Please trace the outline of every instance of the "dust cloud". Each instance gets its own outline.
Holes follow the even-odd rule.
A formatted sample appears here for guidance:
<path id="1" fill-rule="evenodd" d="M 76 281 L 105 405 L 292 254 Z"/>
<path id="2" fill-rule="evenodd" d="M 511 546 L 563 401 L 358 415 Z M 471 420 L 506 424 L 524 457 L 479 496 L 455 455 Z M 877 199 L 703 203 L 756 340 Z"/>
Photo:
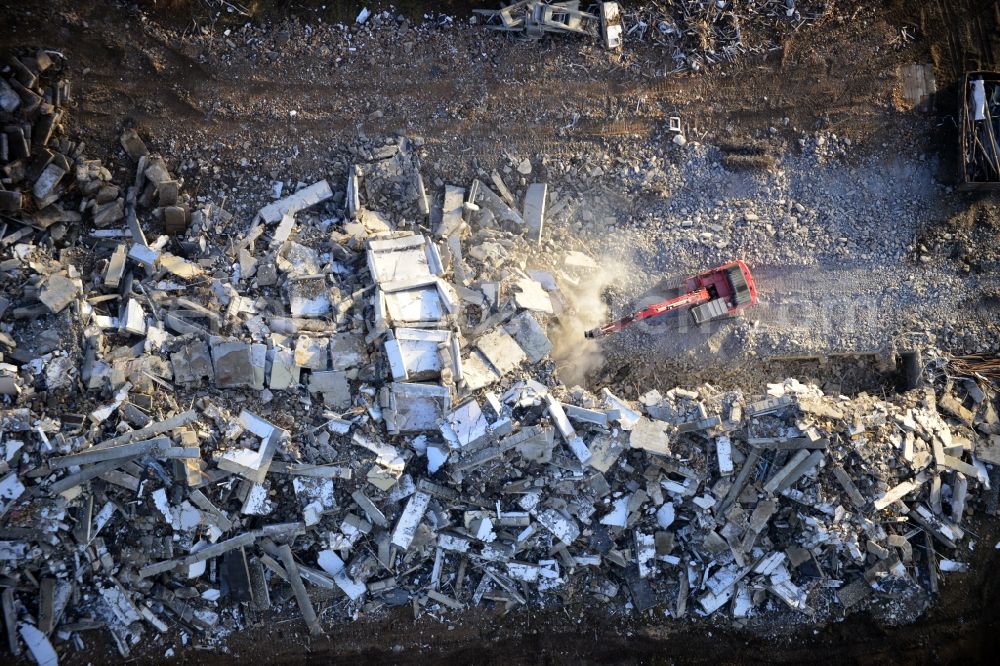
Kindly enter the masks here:
<path id="1" fill-rule="evenodd" d="M 587 330 L 606 323 L 609 318 L 608 308 L 603 298 L 603 292 L 631 269 L 624 263 L 616 260 L 600 259 L 598 267 L 581 277 L 577 285 L 562 283 L 562 291 L 568 302 L 568 310 L 560 315 L 548 333 L 553 346 L 551 354 L 557 365 L 557 373 L 561 381 L 568 386 L 586 385 L 587 376 L 604 365 L 605 358 L 600 339 L 587 339 L 584 334 Z"/>

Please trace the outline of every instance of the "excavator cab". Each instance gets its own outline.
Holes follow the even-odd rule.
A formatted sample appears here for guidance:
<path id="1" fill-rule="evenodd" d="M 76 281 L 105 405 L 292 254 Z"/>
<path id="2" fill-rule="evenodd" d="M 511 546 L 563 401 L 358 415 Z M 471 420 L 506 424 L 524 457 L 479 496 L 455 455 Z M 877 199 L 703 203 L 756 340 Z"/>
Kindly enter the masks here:
<path id="1" fill-rule="evenodd" d="M 695 323 L 699 324 L 731 314 L 756 303 L 758 299 L 753 278 L 744 262 L 737 260 L 685 280 L 685 286 L 688 291 L 707 289 L 710 299 L 706 302 L 692 307 L 691 312 Z"/>

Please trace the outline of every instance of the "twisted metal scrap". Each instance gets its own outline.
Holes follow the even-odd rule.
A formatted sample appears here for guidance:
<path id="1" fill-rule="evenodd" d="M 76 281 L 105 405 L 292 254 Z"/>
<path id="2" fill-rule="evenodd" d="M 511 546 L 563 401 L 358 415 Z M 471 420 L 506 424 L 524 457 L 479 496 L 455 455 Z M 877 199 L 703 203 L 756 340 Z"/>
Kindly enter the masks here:
<path id="1" fill-rule="evenodd" d="M 651 0 L 637 8 L 625 11 L 623 15 L 627 39 L 657 44 L 673 50 L 673 59 L 680 69 L 697 69 L 748 53 L 764 53 L 779 47 L 787 31 L 796 31 L 804 25 L 822 22 L 832 16 L 834 0 L 713 0 Z M 744 40 L 744 27 L 749 37 Z"/>
<path id="2" fill-rule="evenodd" d="M 953 357 L 948 362 L 949 369 L 955 374 L 980 378 L 996 387 L 1000 386 L 1000 356 L 972 355 Z"/>

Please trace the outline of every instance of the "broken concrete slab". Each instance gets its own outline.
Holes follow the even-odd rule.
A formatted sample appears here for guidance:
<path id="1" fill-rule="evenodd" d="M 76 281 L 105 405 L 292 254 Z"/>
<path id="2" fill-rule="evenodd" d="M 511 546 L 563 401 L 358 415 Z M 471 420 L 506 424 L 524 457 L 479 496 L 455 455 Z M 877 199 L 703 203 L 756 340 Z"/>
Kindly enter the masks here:
<path id="1" fill-rule="evenodd" d="M 511 335 L 502 328 L 497 328 L 480 337 L 476 344 L 477 348 L 501 376 L 510 372 L 520 365 L 527 357 L 525 352 Z"/>
<path id="2" fill-rule="evenodd" d="M 522 217 L 512 207 L 514 203 L 513 195 L 509 191 L 497 174 L 493 181 L 501 193 L 500 197 L 481 181 L 473 180 L 472 188 L 476 193 L 473 203 L 491 213 L 501 228 L 513 233 L 523 233 L 526 225 Z"/>
<path id="3" fill-rule="evenodd" d="M 294 317 L 322 317 L 330 314 L 331 310 L 329 291 L 325 279 L 321 276 L 309 278 L 292 280 L 287 283 L 289 310 Z"/>
<path id="4" fill-rule="evenodd" d="M 329 349 L 332 370 L 348 370 L 360 366 L 364 363 L 365 353 L 364 337 L 351 332 L 342 332 L 331 335 L 329 339 Z"/>
<path id="5" fill-rule="evenodd" d="M 409 287 L 400 287 L 399 283 L 387 283 L 388 289 L 379 289 L 376 293 L 376 301 L 384 304 L 384 316 L 396 325 L 407 326 L 430 324 L 443 325 L 446 317 L 456 310 L 458 299 L 449 286 L 441 280 L 433 279 L 421 279 Z"/>
<path id="6" fill-rule="evenodd" d="M 446 185 L 445 190 L 441 221 L 435 232 L 437 236 L 444 237 L 450 236 L 458 231 L 464 223 L 463 215 L 465 194 L 465 189 L 461 187 Z"/>
<path id="7" fill-rule="evenodd" d="M 523 217 L 529 237 L 536 242 L 540 242 L 543 234 L 547 195 L 547 183 L 533 183 L 528 186 L 524 201 L 524 212 Z"/>
<path id="8" fill-rule="evenodd" d="M 368 240 L 366 256 L 369 270 L 378 285 L 387 283 L 442 274 L 443 270 L 437 251 L 430 239 L 420 235 L 411 235 L 387 240 Z"/>
<path id="9" fill-rule="evenodd" d="M 128 252 L 128 258 L 144 268 L 150 272 L 154 271 L 159 257 L 159 252 L 147 246 L 140 243 L 133 243 Z"/>
<path id="10" fill-rule="evenodd" d="M 252 449 L 244 447 L 227 451 L 220 455 L 217 462 L 219 468 L 239 475 L 256 484 L 262 483 L 268 472 L 274 455 L 282 442 L 288 438 L 287 432 L 244 410 L 240 415 L 239 422 L 259 436 L 262 441 L 257 449 Z"/>
<path id="11" fill-rule="evenodd" d="M 568 518 L 554 509 L 549 508 L 541 511 L 536 515 L 538 522 L 564 544 L 568 546 L 573 544 L 580 536 L 580 530 L 578 525 L 572 519 Z"/>
<path id="12" fill-rule="evenodd" d="M 387 339 L 384 344 L 386 355 L 389 361 L 393 380 L 399 382 L 431 380 L 440 376 L 442 371 L 455 365 L 451 352 L 451 335 L 449 331 L 403 328 L 396 328 L 391 339 Z"/>
<path id="13" fill-rule="evenodd" d="M 486 393 L 486 406 L 482 407 L 477 400 L 471 399 L 459 405 L 445 415 L 440 424 L 441 435 L 455 449 L 475 448 L 492 438 L 500 437 L 510 432 L 512 425 L 503 407 L 494 394 Z"/>
<path id="14" fill-rule="evenodd" d="M 45 634 L 36 627 L 25 622 L 22 622 L 17 625 L 19 634 L 27 647 L 30 654 L 38 666 L 58 666 L 58 656 Z"/>
<path id="15" fill-rule="evenodd" d="M 409 383 L 392 383 L 386 392 L 387 398 L 385 413 L 386 425 L 390 432 L 397 433 L 430 431 L 437 430 L 438 421 L 451 406 L 451 396 L 447 388 L 435 385 Z"/>
<path id="16" fill-rule="evenodd" d="M 803 450 L 798 450 L 785 465 L 777 470 L 768 480 L 763 487 L 766 492 L 775 492 L 782 483 L 788 478 L 792 476 L 798 467 L 808 459 L 810 455 L 809 451 Z"/>
<path id="17" fill-rule="evenodd" d="M 311 370 L 326 370 L 329 364 L 329 339 L 321 337 L 312 337 L 304 335 L 297 337 L 294 354 L 295 366 Z"/>
<path id="18" fill-rule="evenodd" d="M 539 425 L 523 429 L 505 440 L 505 446 L 512 444 L 519 455 L 527 461 L 545 464 L 551 461 L 555 444 L 555 430 L 551 428 L 544 428 Z"/>
<path id="19" fill-rule="evenodd" d="M 408 549 L 414 540 L 419 524 L 428 508 L 431 498 L 429 494 L 417 490 L 409 499 L 392 532 L 392 544 L 404 550 Z"/>
<path id="20" fill-rule="evenodd" d="M 12 114 L 16 111 L 21 104 L 20 96 L 10 86 L 5 79 L 0 79 L 0 109 L 7 113 Z"/>
<path id="21" fill-rule="evenodd" d="M 136 299 L 130 298 L 125 301 L 119 316 L 119 332 L 142 336 L 147 335 L 147 325 L 145 313 L 142 307 Z"/>
<path id="22" fill-rule="evenodd" d="M 251 346 L 245 343 L 235 342 L 218 342 L 211 345 L 211 352 L 216 386 L 223 388 L 252 388 L 255 381 L 254 365 L 251 356 Z"/>
<path id="23" fill-rule="evenodd" d="M 47 277 L 39 293 L 39 300 L 53 313 L 58 313 L 62 311 L 80 295 L 81 291 L 80 281 L 58 274 Z"/>
<path id="24" fill-rule="evenodd" d="M 614 466 L 618 459 L 629 447 L 628 437 L 602 433 L 592 439 L 588 448 L 591 455 L 588 464 L 599 471 L 606 473 Z"/>
<path id="25" fill-rule="evenodd" d="M 95 227 L 102 228 L 109 226 L 125 218 L 124 200 L 120 198 L 114 200 L 98 206 L 94 209 L 92 221 Z"/>
<path id="26" fill-rule="evenodd" d="M 549 295 L 538 282 L 530 278 L 521 278 L 514 283 L 514 299 L 515 303 L 519 309 L 529 310 L 546 314 L 553 314 L 554 312 L 552 301 Z"/>
<path id="27" fill-rule="evenodd" d="M 341 371 L 313 371 L 309 376 L 308 386 L 310 393 L 321 393 L 325 404 L 329 407 L 336 409 L 343 410 L 350 408 L 353 399 L 346 373 Z"/>
<path id="28" fill-rule="evenodd" d="M 123 148 L 131 159 L 137 160 L 141 157 L 149 154 L 147 147 L 134 128 L 124 130 L 120 138 L 120 142 Z"/>
<path id="29" fill-rule="evenodd" d="M 552 351 L 552 344 L 546 335 L 544 329 L 535 317 L 529 312 L 521 312 L 504 325 L 504 330 L 511 335 L 524 352 L 529 363 L 536 363 L 546 357 Z"/>
<path id="30" fill-rule="evenodd" d="M 300 375 L 300 367 L 295 361 L 294 351 L 282 349 L 274 349 L 269 351 L 270 357 L 270 372 L 267 386 L 272 390 L 286 390 L 298 384 Z"/>
<path id="31" fill-rule="evenodd" d="M 124 274 L 126 266 L 126 258 L 128 249 L 125 244 L 118 244 L 115 250 L 110 258 L 104 275 L 103 282 L 104 286 L 114 289 L 117 288 Z"/>
<path id="32" fill-rule="evenodd" d="M 171 365 L 175 382 L 186 384 L 198 383 L 205 379 L 211 381 L 215 378 L 211 355 L 207 344 L 201 341 L 193 341 L 171 354 Z"/>
<path id="33" fill-rule="evenodd" d="M 54 163 L 47 166 L 35 182 L 33 187 L 32 192 L 36 199 L 41 201 L 45 200 L 54 193 L 62 178 L 66 175 L 67 171 L 57 164 Z"/>
<path id="34" fill-rule="evenodd" d="M 203 276 L 204 272 L 198 265 L 169 253 L 162 253 L 159 257 L 159 266 L 172 275 L 185 279 L 194 279 Z"/>
<path id="35" fill-rule="evenodd" d="M 258 213 L 258 217 L 268 224 L 276 224 L 286 215 L 293 215 L 299 211 L 331 198 L 333 193 L 327 180 L 320 180 L 315 183 L 299 190 L 293 194 L 266 205 Z"/>
<path id="36" fill-rule="evenodd" d="M 634 449 L 640 449 L 658 455 L 670 455 L 670 444 L 669 425 L 663 422 L 642 417 L 638 420 L 629 433 L 629 446 Z"/>
<path id="37" fill-rule="evenodd" d="M 493 367 L 485 356 L 477 350 L 473 350 L 468 357 L 462 358 L 462 377 L 467 390 L 476 391 L 500 381 L 501 376 Z"/>
<path id="38" fill-rule="evenodd" d="M 893 503 L 901 499 L 918 488 L 918 486 L 912 482 L 908 481 L 904 481 L 885 492 L 879 499 L 875 500 L 874 505 L 875 510 L 879 511 L 884 509 Z"/>
<path id="39" fill-rule="evenodd" d="M 18 477 L 16 472 L 11 472 L 0 479 L 0 515 L 5 514 L 8 508 L 25 492 L 26 488 Z"/>

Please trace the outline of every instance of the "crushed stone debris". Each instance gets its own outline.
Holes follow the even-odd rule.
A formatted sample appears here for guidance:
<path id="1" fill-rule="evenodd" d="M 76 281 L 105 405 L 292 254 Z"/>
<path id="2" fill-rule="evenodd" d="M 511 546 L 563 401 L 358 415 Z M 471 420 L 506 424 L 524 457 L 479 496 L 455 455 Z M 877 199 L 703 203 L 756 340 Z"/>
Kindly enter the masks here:
<path id="1" fill-rule="evenodd" d="M 924 371 L 916 388 L 893 396 L 843 395 L 792 379 L 772 384 L 764 396 L 705 385 L 619 396 L 563 383 L 553 359 L 557 323 L 577 316 L 573 292 L 599 260 L 577 249 L 539 243 L 549 233 L 545 183 L 507 183 L 497 171 L 467 184 L 424 187 L 417 142 L 408 138 L 360 139 L 343 183 L 320 178 L 275 196 L 250 219 L 187 192 L 166 156 L 154 154 L 134 128 L 123 131 L 120 143 L 135 171 L 122 181 L 63 134 L 57 119 L 72 98 L 61 54 L 41 50 L 4 71 L 3 112 L 12 115 L 3 167 L 6 231 L 2 260 L 7 274 L 0 372 L 0 586 L 11 651 L 48 665 L 94 630 L 106 630 L 123 659 L 146 637 L 177 628 L 211 643 L 245 627 L 247 611 L 294 605 L 312 634 L 388 606 L 412 605 L 416 614 L 457 612 L 477 604 L 506 610 L 585 598 L 626 610 L 740 619 L 788 614 L 818 624 L 881 605 L 905 619 L 930 605 L 944 577 L 966 572 L 967 517 L 985 507 L 1000 464 L 997 393 L 989 382 Z M 529 159 L 511 159 L 511 170 L 538 178 Z"/>

